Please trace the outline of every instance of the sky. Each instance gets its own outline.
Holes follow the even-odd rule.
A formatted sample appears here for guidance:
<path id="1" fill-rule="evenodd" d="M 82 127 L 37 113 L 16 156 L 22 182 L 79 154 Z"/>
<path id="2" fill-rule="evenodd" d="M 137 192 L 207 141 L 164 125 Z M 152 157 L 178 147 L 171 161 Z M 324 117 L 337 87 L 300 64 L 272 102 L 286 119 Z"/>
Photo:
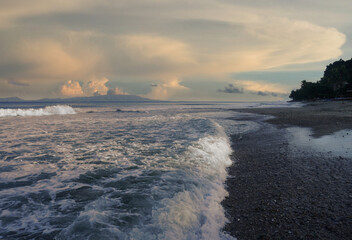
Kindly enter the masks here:
<path id="1" fill-rule="evenodd" d="M 316 81 L 321 78 L 326 65 L 341 58 L 346 60 L 352 58 L 352 29 L 349 25 L 352 21 L 352 4 L 350 0 L 329 1 L 325 0 L 198 0 L 71 0 L 0 0 L 0 97 L 11 97 L 15 96 L 27 99 L 86 96 L 113 94 L 129 94 L 161 100 L 225 101 L 271 101 L 287 99 L 291 90 L 298 88 L 302 80 Z"/>

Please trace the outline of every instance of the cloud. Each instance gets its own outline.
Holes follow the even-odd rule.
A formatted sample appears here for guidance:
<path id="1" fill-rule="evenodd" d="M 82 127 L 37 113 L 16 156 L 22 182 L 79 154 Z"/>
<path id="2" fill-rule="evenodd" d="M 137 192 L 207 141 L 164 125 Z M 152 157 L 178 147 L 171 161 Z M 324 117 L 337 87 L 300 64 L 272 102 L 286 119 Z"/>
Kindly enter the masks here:
<path id="1" fill-rule="evenodd" d="M 254 95 L 266 97 L 270 96 L 273 97 L 287 97 L 288 94 L 286 93 L 284 89 L 281 88 L 276 84 L 267 83 L 250 81 L 237 81 L 237 84 L 242 86 L 242 88 L 238 87 L 236 87 L 232 84 L 228 84 L 224 89 L 219 89 L 218 92 L 234 94 L 243 94 L 245 93 L 244 88 L 246 89 L 246 93 L 248 93 Z M 262 90 L 257 90 L 260 89 Z M 274 92 L 277 91 L 279 92 Z"/>
<path id="2" fill-rule="evenodd" d="M 266 82 L 260 81 L 240 80 L 238 80 L 237 79 L 236 84 L 241 86 L 242 87 L 246 90 L 250 92 L 262 93 L 273 92 L 283 94 L 285 94 L 291 90 L 286 86 L 281 84 L 279 84 Z"/>
<path id="3" fill-rule="evenodd" d="M 20 45 L 18 47 L 17 54 L 17 58 L 24 63 L 29 64 L 33 66 L 30 70 L 26 72 L 26 76 L 27 75 L 40 78 L 45 77 L 57 77 L 70 76 L 75 75 L 76 72 L 80 70 L 81 66 L 80 60 L 71 55 L 68 51 L 65 51 L 64 47 L 59 43 L 52 40 L 37 40 L 35 41 L 25 41 Z"/>
<path id="4" fill-rule="evenodd" d="M 0 69 L 3 77 L 17 83 L 30 84 L 49 83 L 53 86 L 71 79 L 81 82 L 84 94 L 105 94 L 109 91 L 102 79 L 91 80 L 96 76 L 107 76 L 111 79 L 124 78 L 135 82 L 152 81 L 160 82 L 159 86 L 153 86 L 150 94 L 156 98 L 159 91 L 161 98 L 170 97 L 188 90 L 177 79 L 207 75 L 222 76 L 229 73 L 276 68 L 292 64 L 302 64 L 323 61 L 339 57 L 342 53 L 340 48 L 346 41 L 346 36 L 337 29 L 306 18 L 301 18 L 294 15 L 286 17 L 282 10 L 288 3 L 274 4 L 275 8 L 258 6 L 249 1 L 226 1 L 196 0 L 188 2 L 168 0 L 128 1 L 107 1 L 79 0 L 70 2 L 37 0 L 19 1 L 2 0 L 0 4 Z M 265 92 L 270 91 L 247 83 L 243 88 L 256 88 L 255 92 Z M 324 3 L 324 12 L 329 8 Z M 48 93 L 47 89 L 43 89 L 43 94 Z M 299 6 L 306 6 L 301 1 Z"/>
<path id="5" fill-rule="evenodd" d="M 244 90 L 243 92 L 243 88 L 240 88 L 242 89 L 236 87 L 232 84 L 229 84 L 227 87 L 226 85 L 224 89 L 220 89 L 217 91 L 221 92 L 226 93 L 243 94 Z"/>
<path id="6" fill-rule="evenodd" d="M 255 95 L 265 97 L 272 97 L 282 99 L 287 99 L 289 95 L 289 93 L 283 93 L 271 92 L 267 92 L 259 91 L 257 92 L 249 92 L 253 95 Z"/>
<path id="7" fill-rule="evenodd" d="M 116 43 L 115 47 L 116 54 L 113 61 L 116 62 L 118 72 L 123 75 L 137 75 L 169 78 L 170 76 L 184 72 L 192 66 L 195 62 L 192 55 L 192 49 L 184 42 L 172 38 L 155 35 L 130 35 L 116 36 Z"/>
<path id="8" fill-rule="evenodd" d="M 252 93 L 260 96 L 271 96 L 275 97 L 282 96 L 287 96 L 287 94 L 280 94 L 273 92 L 265 92 L 260 91 Z"/>
<path id="9" fill-rule="evenodd" d="M 0 28 L 7 28 L 16 25 L 16 20 L 24 17 L 29 16 L 44 14 L 61 11 L 71 11 L 79 8 L 82 2 L 80 0 L 74 1 L 57 1 L 35 0 L 28 0 L 22 1 L 24 0 L 14 1 L 9 0 L 7 1 L 5 0 L 0 2 Z"/>
<path id="10" fill-rule="evenodd" d="M 122 90 L 118 88 L 112 88 L 114 89 L 110 89 L 107 91 L 107 95 L 128 95 L 128 93 L 127 93 Z"/>
<path id="11" fill-rule="evenodd" d="M 184 92 L 188 92 L 189 90 L 190 89 L 180 84 L 180 80 L 176 78 L 173 78 L 164 83 L 162 83 L 155 85 L 149 93 L 143 96 L 145 97 L 153 99 L 167 100 L 179 94 L 184 94 Z"/>
<path id="12" fill-rule="evenodd" d="M 138 57 L 142 61 L 147 60 L 149 61 L 154 59 L 159 60 L 167 61 L 171 63 L 184 64 L 188 64 L 193 62 L 192 58 L 190 54 L 190 50 L 186 44 L 180 41 L 175 40 L 170 38 L 153 35 L 127 35 L 125 36 L 117 37 L 118 46 L 121 44 L 128 54 L 133 58 Z"/>
<path id="13" fill-rule="evenodd" d="M 116 87 L 116 88 L 109 89 L 106 85 L 106 84 L 109 80 L 105 77 L 101 78 L 93 77 L 90 80 L 81 84 L 77 81 L 74 81 L 70 80 L 63 84 L 60 92 L 62 96 L 67 97 L 88 96 L 113 95 L 128 95 L 128 94 Z"/>
<path id="14" fill-rule="evenodd" d="M 95 46 L 87 42 L 72 38 L 70 38 L 68 43 L 61 39 L 48 38 L 43 36 L 37 37 L 24 37 L 16 36 L 7 36 L 0 41 L 1 46 L 0 49 L 2 53 L 0 57 L 0 69 L 3 69 L 2 74 L 13 81 L 28 84 L 35 82 L 51 82 L 52 84 L 61 82 L 67 79 L 77 79 L 81 80 L 94 75 L 98 72 L 101 66 L 104 62 L 100 50 Z M 70 37 L 69 33 L 64 37 Z"/>
<path id="15" fill-rule="evenodd" d="M 68 80 L 61 88 L 61 95 L 65 96 L 66 97 L 72 97 L 83 96 L 84 94 L 81 86 L 79 82 L 78 81 L 74 81 Z"/>
<path id="16" fill-rule="evenodd" d="M 287 85 L 283 84 L 273 83 L 262 81 L 240 80 L 236 80 L 233 84 L 229 84 L 223 89 L 219 89 L 218 92 L 226 93 L 239 94 L 240 94 L 247 97 L 247 98 L 251 96 L 270 97 L 279 98 L 286 98 L 288 97 L 288 93 L 291 91 L 291 87 Z"/>
<path id="17" fill-rule="evenodd" d="M 100 78 L 93 77 L 90 81 L 86 83 L 84 87 L 84 91 L 86 95 L 106 95 L 109 89 L 108 88 L 105 84 L 109 81 L 107 78 L 103 77 L 104 78 Z"/>

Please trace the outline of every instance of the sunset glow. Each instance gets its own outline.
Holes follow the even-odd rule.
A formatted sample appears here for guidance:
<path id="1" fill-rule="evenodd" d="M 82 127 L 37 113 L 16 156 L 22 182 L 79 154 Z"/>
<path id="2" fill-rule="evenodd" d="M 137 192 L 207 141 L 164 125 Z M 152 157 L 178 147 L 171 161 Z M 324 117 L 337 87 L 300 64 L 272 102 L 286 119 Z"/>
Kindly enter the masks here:
<path id="1" fill-rule="evenodd" d="M 42 0 L 10 1 L 5 0 L 0 3 L 0 45 L 2 53 L 0 57 L 0 93 L 2 97 L 18 96 L 29 99 L 45 97 L 91 96 L 95 93 L 106 94 L 109 89 L 120 89 L 115 93 L 126 93 L 159 99 L 188 100 L 248 100 L 283 99 L 284 97 L 255 96 L 250 92 L 259 91 L 273 92 L 284 94 L 299 86 L 305 72 L 317 71 L 316 79 L 308 79 L 312 75 L 306 74 L 308 80 L 318 80 L 326 64 L 341 57 L 350 57 L 352 50 L 348 45 L 351 30 L 346 24 L 351 21 L 349 2 L 344 0 L 337 4 L 329 1 L 287 2 L 272 0 L 258 2 L 198 0 L 194 1 L 114 1 L 46 1 Z M 241 79 L 233 77 L 235 73 L 248 73 L 262 71 L 272 73 L 290 71 L 291 76 L 297 72 L 297 77 L 278 85 L 266 79 Z M 225 94 L 218 91 L 229 84 L 244 89 L 244 94 Z M 210 87 L 200 91 L 195 86 L 204 84 Z M 133 87 L 140 83 L 139 92 Z"/>

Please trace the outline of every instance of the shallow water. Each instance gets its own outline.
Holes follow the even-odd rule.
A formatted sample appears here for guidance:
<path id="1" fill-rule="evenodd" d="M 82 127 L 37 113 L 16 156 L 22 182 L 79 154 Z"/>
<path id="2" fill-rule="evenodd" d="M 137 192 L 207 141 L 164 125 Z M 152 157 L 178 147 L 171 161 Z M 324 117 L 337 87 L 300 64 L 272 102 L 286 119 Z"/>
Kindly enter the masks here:
<path id="1" fill-rule="evenodd" d="M 73 108 L 66 106 L 30 109 L 26 108 L 7 109 L 0 121 L 0 236 L 4 239 L 226 239 L 233 238 L 221 232 L 226 220 L 224 211 L 220 203 L 227 193 L 223 185 L 227 175 L 226 168 L 232 164 L 229 156 L 232 152 L 227 135 L 232 132 L 247 131 L 253 127 L 249 124 L 227 120 L 235 113 L 225 110 L 242 104 L 232 105 L 220 104 L 210 105 L 173 104 L 151 106 L 144 105 L 112 106 L 94 106 L 82 108 Z"/>
<path id="2" fill-rule="evenodd" d="M 348 158 L 351 157 L 352 149 L 352 130 L 347 129 L 336 132 L 330 135 L 327 135 L 316 138 L 312 137 L 313 134 L 311 129 L 308 128 L 292 127 L 288 129 L 289 133 L 291 134 L 292 138 L 290 143 L 295 146 L 298 146 L 305 149 L 310 149 L 322 153 L 328 154 L 336 157 L 344 157 Z"/>

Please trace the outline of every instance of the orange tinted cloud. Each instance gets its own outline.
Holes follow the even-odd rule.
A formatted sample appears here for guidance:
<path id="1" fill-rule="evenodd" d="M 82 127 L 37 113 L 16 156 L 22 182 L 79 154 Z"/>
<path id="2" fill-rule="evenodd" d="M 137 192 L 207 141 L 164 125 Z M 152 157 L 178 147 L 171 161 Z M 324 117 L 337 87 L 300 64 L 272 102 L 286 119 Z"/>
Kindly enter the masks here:
<path id="1" fill-rule="evenodd" d="M 79 82 L 78 81 L 74 81 L 68 80 L 61 88 L 61 94 L 66 97 L 72 97 L 83 96 L 84 94 Z"/>
<path id="2" fill-rule="evenodd" d="M 89 96 L 98 95 L 128 95 L 128 93 L 126 93 L 120 89 L 119 88 L 115 88 L 109 89 L 106 85 L 106 84 L 109 80 L 105 77 L 101 78 L 92 77 L 89 81 L 83 82 L 81 85 L 78 81 L 74 81 L 70 80 L 65 83 L 61 86 L 61 89 L 60 94 L 65 97 Z"/>
<path id="3" fill-rule="evenodd" d="M 288 88 L 284 85 L 281 84 L 271 83 L 260 81 L 256 81 L 245 80 L 241 81 L 236 81 L 236 85 L 238 85 L 244 88 L 245 90 L 253 92 L 272 92 L 281 94 L 285 94 L 289 92 L 289 88 Z"/>
<path id="4" fill-rule="evenodd" d="M 105 84 L 109 81 L 107 78 L 99 78 L 93 77 L 85 86 L 85 93 L 88 95 L 100 94 L 101 95 L 106 95 L 109 89 L 108 88 Z"/>
<path id="5" fill-rule="evenodd" d="M 49 80 L 54 82 L 57 81 L 62 81 L 62 79 L 67 78 L 83 79 L 94 75 L 100 62 L 103 62 L 101 54 L 96 47 L 92 46 L 85 42 L 73 42 L 69 44 L 66 44 L 54 39 L 40 38 L 42 39 L 24 39 L 11 45 L 12 48 L 8 54 L 11 58 L 11 60 L 27 66 L 22 72 L 17 73 L 32 81 L 38 81 Z"/>
<path id="6" fill-rule="evenodd" d="M 166 100 L 171 98 L 176 95 L 189 91 L 189 88 L 186 87 L 180 84 L 180 80 L 176 78 L 171 78 L 164 82 L 164 83 L 153 85 L 152 89 L 153 90 L 144 96 L 148 98 L 155 99 Z"/>

